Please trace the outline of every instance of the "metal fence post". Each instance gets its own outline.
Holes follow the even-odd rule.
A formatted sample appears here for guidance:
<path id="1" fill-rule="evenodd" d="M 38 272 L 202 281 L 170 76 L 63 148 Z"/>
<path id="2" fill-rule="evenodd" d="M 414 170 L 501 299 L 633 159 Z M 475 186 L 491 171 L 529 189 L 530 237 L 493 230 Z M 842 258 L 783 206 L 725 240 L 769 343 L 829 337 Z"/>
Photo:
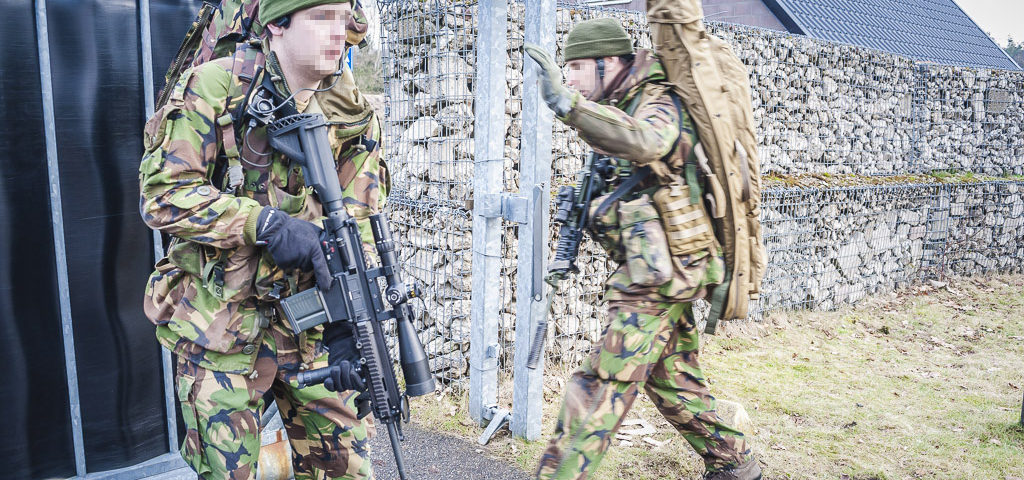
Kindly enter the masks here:
<path id="1" fill-rule="evenodd" d="M 471 418 L 481 425 L 490 417 L 489 408 L 497 403 L 497 382 L 499 349 L 498 338 L 498 320 L 502 301 L 500 277 L 501 271 L 502 222 L 500 200 L 503 187 L 505 91 L 505 79 L 507 39 L 507 0 L 481 0 L 478 5 L 479 30 L 477 35 L 475 96 L 473 191 L 471 329 L 469 411 Z"/>
<path id="2" fill-rule="evenodd" d="M 84 444 L 82 416 L 79 395 L 73 324 L 70 302 L 68 271 L 63 221 L 61 189 L 55 126 L 54 100 L 50 60 L 46 0 L 36 0 L 35 4 L 37 47 L 39 52 L 40 74 L 46 146 L 50 204 L 58 290 L 63 339 L 63 349 L 67 379 L 73 443 L 77 476 L 84 476 L 87 471 Z"/>
<path id="3" fill-rule="evenodd" d="M 552 128 L 553 114 L 543 102 L 537 83 L 536 70 L 524 56 L 523 97 L 520 175 L 520 192 L 532 200 L 528 221 L 519 228 L 519 238 L 514 366 L 513 376 L 514 384 L 513 410 L 511 429 L 514 435 L 533 441 L 540 437 L 543 400 L 543 362 L 534 371 L 526 367 L 533 332 L 539 320 L 547 314 L 544 299 L 545 286 L 543 279 L 548 251 L 548 227 L 552 150 Z M 555 49 L 556 0 L 525 0 L 525 41 L 537 44 L 552 53 Z"/>
<path id="4" fill-rule="evenodd" d="M 147 119 L 153 115 L 155 108 L 155 100 L 152 49 L 152 35 L 150 15 L 150 0 L 139 0 L 140 44 L 142 65 L 145 116 Z M 174 370 L 172 354 L 167 348 L 160 346 L 166 418 L 167 423 L 169 452 L 174 453 L 178 451 L 178 438 L 174 383 Z M 154 263 L 164 256 L 161 233 L 155 229 L 152 233 L 153 243 Z"/>

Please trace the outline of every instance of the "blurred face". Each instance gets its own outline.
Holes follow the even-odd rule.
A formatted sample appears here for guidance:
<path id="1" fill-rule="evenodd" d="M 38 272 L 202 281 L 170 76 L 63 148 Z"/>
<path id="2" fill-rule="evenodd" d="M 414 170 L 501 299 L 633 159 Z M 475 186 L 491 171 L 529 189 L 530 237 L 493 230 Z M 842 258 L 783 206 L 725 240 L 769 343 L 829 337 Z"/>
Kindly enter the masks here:
<path id="1" fill-rule="evenodd" d="M 596 63 L 595 59 L 576 59 L 565 63 L 568 70 L 566 80 L 566 84 L 570 87 L 581 93 L 584 97 L 590 97 L 596 88 Z"/>
<path id="2" fill-rule="evenodd" d="M 317 6 L 295 12 L 291 16 L 291 21 L 287 29 L 272 24 L 267 26 L 271 36 L 271 49 L 276 53 L 281 62 L 296 70 L 305 77 L 315 77 L 322 78 L 335 72 L 344 53 L 346 34 L 346 26 L 352 13 L 350 3 Z"/>
<path id="3" fill-rule="evenodd" d="M 605 70 L 602 84 L 599 90 L 597 71 L 597 64 L 596 59 L 578 59 L 567 62 L 566 67 L 568 71 L 566 78 L 566 84 L 570 87 L 581 93 L 584 97 L 591 98 L 595 91 L 603 92 L 604 88 L 620 73 L 624 66 L 621 57 L 605 57 Z"/>

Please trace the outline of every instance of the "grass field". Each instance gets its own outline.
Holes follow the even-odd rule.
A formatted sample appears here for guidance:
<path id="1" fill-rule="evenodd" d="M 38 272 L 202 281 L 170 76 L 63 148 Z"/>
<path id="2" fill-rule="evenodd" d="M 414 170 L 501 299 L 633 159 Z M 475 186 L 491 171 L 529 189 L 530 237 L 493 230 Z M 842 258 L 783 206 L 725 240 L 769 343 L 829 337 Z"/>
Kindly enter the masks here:
<path id="1" fill-rule="evenodd" d="M 852 309 L 833 312 L 785 312 L 772 315 L 762 324 L 730 324 L 721 335 L 705 338 L 701 361 L 715 397 L 742 403 L 752 421 L 752 446 L 763 465 L 766 478 L 835 479 L 894 479 L 943 478 L 1024 480 L 1024 431 L 1019 425 L 1024 384 L 1024 276 L 1003 276 L 982 280 L 958 279 L 946 284 L 928 284 L 873 298 Z M 661 479 L 700 478 L 704 465 L 645 398 L 638 402 L 628 417 L 645 419 L 659 430 L 651 439 L 669 442 L 659 447 L 634 441 L 634 446 L 621 446 L 617 439 L 594 479 Z M 465 399 L 450 395 L 414 401 L 415 422 L 433 429 L 475 440 L 481 430 L 467 420 Z M 511 461 L 532 473 L 545 441 L 529 442 L 511 438 L 506 431 L 484 448 L 482 453 Z M 549 373 L 545 395 L 544 437 L 551 433 L 568 369 Z"/>

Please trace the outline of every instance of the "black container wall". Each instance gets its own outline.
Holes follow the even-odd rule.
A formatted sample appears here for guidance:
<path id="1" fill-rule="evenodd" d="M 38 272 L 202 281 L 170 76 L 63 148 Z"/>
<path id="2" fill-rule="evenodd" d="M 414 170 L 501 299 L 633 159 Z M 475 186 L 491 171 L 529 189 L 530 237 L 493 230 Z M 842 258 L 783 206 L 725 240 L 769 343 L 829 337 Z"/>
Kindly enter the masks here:
<path id="1" fill-rule="evenodd" d="M 202 4 L 202 0 L 152 0 L 150 5 L 152 57 L 153 67 L 154 101 L 159 91 L 165 86 L 165 75 L 186 33 Z M 178 414 L 177 421 L 178 438 L 183 438 L 186 430 L 182 418 Z M 175 397 L 175 404 L 176 410 L 180 411 L 180 405 Z"/>
<path id="2" fill-rule="evenodd" d="M 160 349 L 141 307 L 146 279 L 152 267 L 152 234 L 139 219 L 137 175 L 145 110 L 139 0 L 0 0 L 0 36 L 3 52 L 0 63 L 0 198 L 0 381 L 0 401 L 5 413 L 4 441 L 0 442 L 0 479 L 70 477 L 77 474 L 57 276 L 58 264 L 66 260 L 83 436 L 86 472 L 95 473 L 139 464 L 177 448 L 168 444 Z M 164 73 L 202 1 L 198 0 L 150 0 L 151 37 L 155 91 L 162 87 Z M 40 41 L 50 56 L 54 121 L 51 126 L 57 162 L 66 257 L 55 256 L 46 149 L 47 139 L 39 51 Z M 47 29 L 45 39 L 37 30 L 36 7 L 45 5 Z"/>
<path id="3" fill-rule="evenodd" d="M 76 474 L 58 297 L 49 197 L 42 99 L 33 2 L 22 0 L 0 0 L 0 40 L 4 53 L 0 57 L 0 167 L 0 324 L 0 400 L 5 420 L 0 445 L 0 478 L 34 478 L 67 477 Z"/>
<path id="4" fill-rule="evenodd" d="M 154 84 L 154 94 L 165 86 L 165 75 L 187 31 L 203 3 L 203 0 L 151 0 L 150 10 Z"/>
<path id="5" fill-rule="evenodd" d="M 89 473 L 136 464 L 168 451 L 159 347 L 153 336 L 153 327 L 140 310 L 146 281 L 152 266 L 151 234 L 138 215 L 137 169 L 142 148 L 140 134 L 144 119 L 137 3 L 123 0 L 47 0 L 47 11 L 55 109 L 55 120 L 71 304 L 76 350 L 86 463 Z"/>

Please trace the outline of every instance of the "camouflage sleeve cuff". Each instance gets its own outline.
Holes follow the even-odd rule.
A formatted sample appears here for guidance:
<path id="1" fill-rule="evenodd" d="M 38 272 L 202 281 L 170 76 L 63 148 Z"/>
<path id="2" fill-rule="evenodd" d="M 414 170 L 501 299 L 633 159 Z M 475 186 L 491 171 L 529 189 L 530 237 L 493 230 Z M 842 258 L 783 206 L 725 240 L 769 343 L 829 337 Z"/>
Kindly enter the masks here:
<path id="1" fill-rule="evenodd" d="M 564 116 L 559 116 L 556 112 L 555 116 L 558 120 L 564 123 L 568 123 L 569 119 L 572 115 L 574 110 L 582 97 L 582 95 L 578 92 L 573 90 L 572 93 L 571 102 L 569 108 Z"/>
<path id="2" fill-rule="evenodd" d="M 263 209 L 261 208 L 253 208 L 246 220 L 243 230 L 243 234 L 244 240 L 247 245 L 255 245 L 256 241 L 256 229 L 259 216 Z"/>

